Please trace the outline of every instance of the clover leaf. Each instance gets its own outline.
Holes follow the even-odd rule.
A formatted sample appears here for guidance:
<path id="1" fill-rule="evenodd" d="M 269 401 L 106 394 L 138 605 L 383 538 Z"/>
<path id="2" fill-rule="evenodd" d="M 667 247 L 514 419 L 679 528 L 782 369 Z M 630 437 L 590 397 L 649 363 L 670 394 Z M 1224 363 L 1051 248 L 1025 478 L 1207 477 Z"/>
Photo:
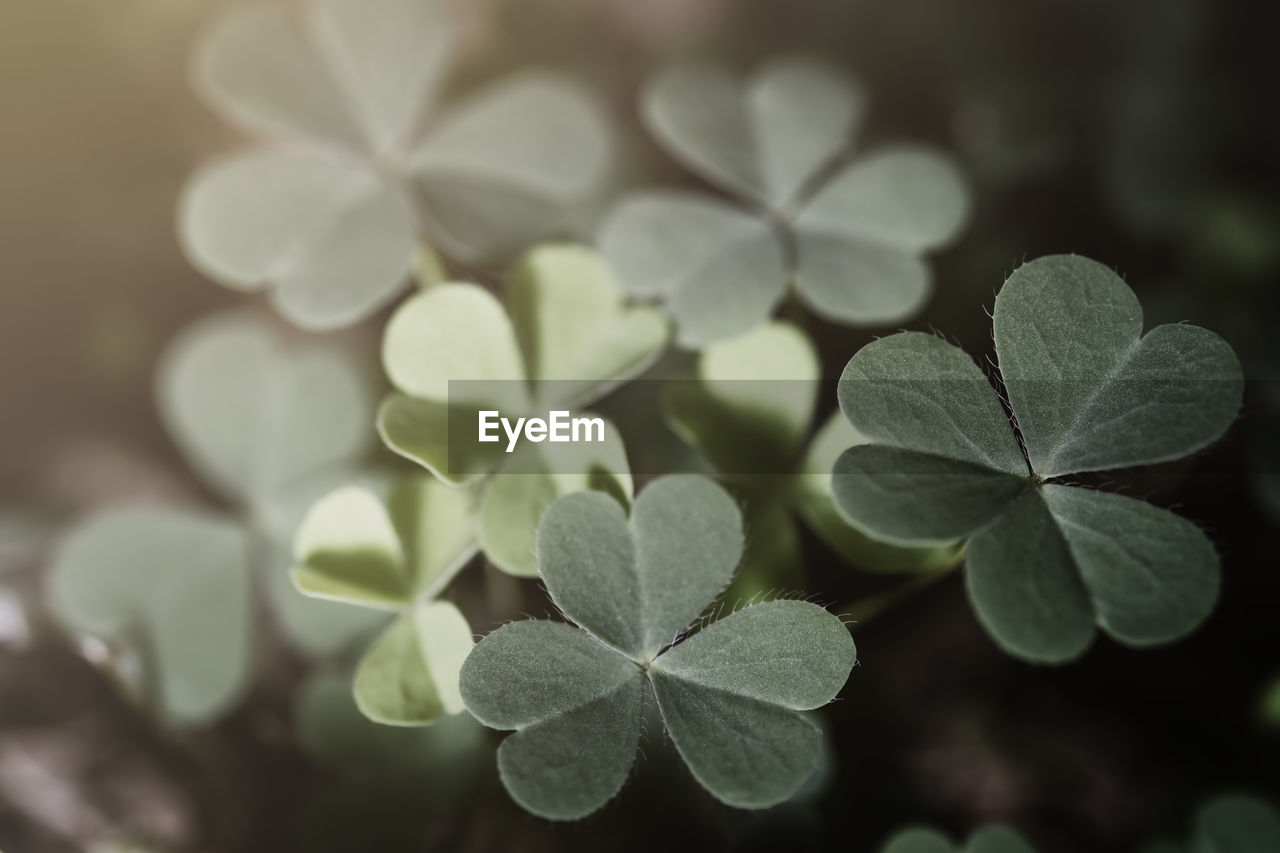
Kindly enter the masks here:
<path id="1" fill-rule="evenodd" d="M 467 483 L 483 478 L 480 538 L 486 556 L 501 569 L 519 575 L 535 575 L 533 539 L 541 513 L 558 495 L 596 486 L 629 497 L 633 486 L 619 433 L 607 422 L 603 443 L 521 444 L 506 454 L 507 439 L 485 444 L 477 442 L 477 413 L 489 409 L 509 418 L 543 416 L 550 410 L 576 410 L 647 367 L 662 351 L 668 335 L 666 323 L 654 309 L 626 306 L 623 292 L 599 257 L 587 248 L 550 244 L 529 251 L 514 268 L 505 285 L 509 311 L 484 288 L 464 283 L 442 284 L 405 302 L 392 316 L 383 339 L 384 370 L 398 390 L 384 401 L 378 415 L 378 430 L 389 449 L 421 465 L 448 483 Z"/>
<path id="2" fill-rule="evenodd" d="M 135 686 L 168 718 L 179 723 L 205 723 L 228 709 L 248 678 L 252 641 L 249 595 L 259 574 L 287 637 L 306 653 L 332 654 L 382 624 L 384 616 L 302 597 L 288 582 L 286 558 L 294 527 L 318 490 L 327 491 L 335 478 L 348 479 L 370 443 L 371 400 L 358 366 L 337 346 L 291 341 L 254 313 L 235 311 L 203 319 L 182 332 L 163 353 L 155 390 L 163 422 L 192 469 L 224 500 L 222 508 L 170 509 L 145 505 L 116 508 L 90 515 L 73 524 L 50 569 L 50 608 L 71 630 L 106 637 L 142 663 Z"/>
<path id="3" fill-rule="evenodd" d="M 997 296 L 994 313 L 995 346 L 1013 423 L 981 370 L 961 350 L 935 336 L 899 333 L 864 346 L 847 364 L 838 388 L 842 412 L 870 443 L 848 449 L 835 464 L 833 485 L 837 506 L 849 522 L 885 542 L 916 545 L 968 539 L 966 585 L 978 618 L 1000 647 L 1029 661 L 1058 662 L 1077 657 L 1090 644 L 1096 625 L 1124 644 L 1146 646 L 1172 641 L 1192 631 L 1212 610 L 1219 587 L 1219 562 L 1210 540 L 1191 523 L 1141 500 L 1069 485 L 1070 475 L 1172 460 L 1205 447 L 1223 434 L 1237 414 L 1242 394 L 1241 368 L 1229 345 L 1207 330 L 1187 325 L 1164 325 L 1142 334 L 1142 309 L 1121 278 L 1099 263 L 1075 256 L 1049 256 L 1016 269 Z"/>
<path id="4" fill-rule="evenodd" d="M 177 724 L 205 724 L 228 710 L 243 692 L 250 678 L 252 644 L 250 542 L 245 530 L 229 519 L 204 511 L 141 505 L 101 511 L 72 525 L 56 549 L 47 583 L 47 598 L 51 611 L 70 629 L 106 639 L 119 647 L 117 674 L 168 721 Z"/>
<path id="5" fill-rule="evenodd" d="M 724 803 L 743 808 L 764 808 L 790 798 L 814 771 L 821 754 L 820 730 L 801 713 L 829 702 L 843 685 L 856 659 L 853 641 L 839 619 L 807 601 L 778 600 L 745 608 L 680 641 L 693 623 L 731 579 L 745 543 L 741 516 L 732 499 L 709 479 L 691 475 L 673 475 L 654 481 L 636 499 L 629 519 L 619 503 L 599 492 L 583 492 L 561 498 L 545 512 L 537 536 L 538 565 L 552 600 L 574 625 L 537 619 L 509 623 L 480 640 L 462 667 L 461 688 L 468 709 L 488 727 L 517 730 L 498 749 L 498 768 L 508 792 L 525 810 L 550 819 L 575 819 L 597 810 L 619 791 L 635 759 L 645 703 L 653 696 L 668 734 L 697 781 Z"/>
<path id="6" fill-rule="evenodd" d="M 393 488 L 385 504 L 368 489 L 350 485 L 334 491 L 313 505 L 298 529 L 294 547 L 296 564 L 291 573 L 295 585 L 306 595 L 399 614 L 365 655 L 354 676 L 354 693 L 358 707 L 370 720 L 393 725 L 427 725 L 444 714 L 456 714 L 464 709 L 458 690 L 458 670 L 473 644 L 471 628 L 456 606 L 437 597 L 476 552 L 474 496 L 424 475 L 406 478 Z"/>
<path id="7" fill-rule="evenodd" d="M 811 433 L 821 367 L 815 347 L 802 329 L 783 321 L 770 321 L 742 335 L 708 345 L 699 355 L 696 381 L 675 382 L 666 398 L 666 414 L 674 430 L 698 450 L 754 508 L 754 535 L 731 592 L 746 599 L 790 579 L 787 570 L 800 565 L 799 542 L 793 518 L 796 514 L 845 560 L 872 571 L 930 571 L 953 565 L 959 555 L 954 545 L 904 549 L 872 540 L 838 516 L 831 497 L 831 470 L 837 456 L 851 444 L 865 442 L 836 412 L 805 447 L 804 443 Z"/>
<path id="8" fill-rule="evenodd" d="M 1001 825 L 990 825 L 973 832 L 966 844 L 962 846 L 955 845 L 944 835 L 932 829 L 921 827 L 912 827 L 896 833 L 881 849 L 881 853 L 1035 853 L 1034 848 L 1017 832 Z"/>
<path id="9" fill-rule="evenodd" d="M 572 228 L 573 208 L 588 196 L 605 170 L 609 145 L 603 111 L 583 89 L 557 73 L 529 72 L 501 80 L 430 123 L 425 137 L 418 132 L 452 61 L 457 38 L 442 0 L 307 0 L 296 9 L 277 4 L 242 3 L 228 8 L 211 23 L 197 44 L 194 66 L 195 87 L 209 104 L 231 122 L 270 143 L 218 159 L 198 170 L 182 196 L 178 226 L 185 252 L 195 266 L 220 283 L 242 291 L 272 287 L 272 301 L 293 323 L 318 330 L 344 326 L 372 315 L 405 285 L 417 251 L 433 256 L 432 244 L 469 261 L 501 259 L 542 236 Z"/>
<path id="10" fill-rule="evenodd" d="M 966 188 L 952 161 L 925 147 L 908 145 L 884 148 L 845 166 L 839 160 L 861 123 L 865 98 L 858 86 L 837 69 L 807 57 L 786 56 L 767 62 L 743 87 L 725 70 L 707 65 L 677 65 L 658 74 L 643 92 L 641 114 L 652 135 L 680 162 L 748 207 L 747 211 L 700 191 L 643 191 L 624 198 L 609 213 L 596 234 L 600 245 L 631 294 L 664 300 L 677 325 L 677 342 L 692 349 L 747 331 L 765 319 L 792 283 L 800 300 L 821 317 L 855 327 L 895 324 L 916 314 L 928 300 L 932 279 L 921 255 L 954 239 L 967 217 L 969 204 Z"/>

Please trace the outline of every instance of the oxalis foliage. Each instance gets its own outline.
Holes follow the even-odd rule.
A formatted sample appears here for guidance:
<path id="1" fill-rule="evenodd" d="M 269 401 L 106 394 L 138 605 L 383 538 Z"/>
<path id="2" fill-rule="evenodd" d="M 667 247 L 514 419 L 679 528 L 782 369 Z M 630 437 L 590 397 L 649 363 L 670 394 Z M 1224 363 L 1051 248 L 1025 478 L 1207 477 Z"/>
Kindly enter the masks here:
<path id="1" fill-rule="evenodd" d="M 1143 334 L 1141 306 L 1128 286 L 1110 268 L 1077 256 L 1051 256 L 1025 264 L 1012 274 L 996 298 L 993 319 L 995 345 L 1008 411 L 980 368 L 960 349 L 933 335 L 905 332 L 881 339 L 861 349 L 844 368 L 838 391 L 841 410 L 867 443 L 846 450 L 833 472 L 836 503 L 849 522 L 880 539 L 910 545 L 967 540 L 967 592 L 980 621 L 1000 647 L 1027 660 L 1058 663 L 1082 654 L 1098 626 L 1120 641 L 1137 647 L 1167 642 L 1191 632 L 1213 609 L 1219 588 L 1219 561 L 1209 538 L 1189 521 L 1138 499 L 1071 485 L 1072 475 L 1168 461 L 1192 453 L 1219 438 L 1238 414 L 1243 390 L 1241 367 L 1230 347 L 1212 332 L 1191 325 L 1164 325 Z"/>
<path id="2" fill-rule="evenodd" d="M 537 533 L 538 567 L 553 602 L 573 624 L 531 619 L 507 624 L 480 640 L 461 668 L 461 691 L 468 710 L 489 727 L 517 730 L 498 749 L 499 772 L 508 791 L 526 810 L 551 819 L 574 819 L 597 810 L 620 790 L 635 759 L 646 702 L 655 700 L 665 729 L 697 781 L 725 804 L 761 809 L 791 797 L 814 771 L 820 758 L 821 731 L 801 713 L 828 703 L 842 687 L 856 659 L 853 641 L 841 620 L 813 603 L 781 600 L 750 606 L 681 638 L 729 582 L 744 547 L 742 518 L 732 499 L 711 481 L 692 475 L 672 475 L 653 482 L 638 496 L 630 514 L 610 495 L 589 491 L 561 498 L 546 511 Z"/>
<path id="3" fill-rule="evenodd" d="M 691 348 L 749 331 L 767 318 L 791 286 L 804 305 L 826 319 L 852 326 L 885 326 L 906 320 L 925 307 L 933 282 L 922 255 L 951 241 L 969 216 L 968 190 L 950 159 L 924 146 L 900 144 L 875 150 L 849 164 L 843 160 L 863 117 L 866 98 L 857 83 L 835 68 L 809 57 L 785 56 L 769 61 L 742 85 L 727 71 L 708 64 L 679 64 L 657 74 L 642 92 L 640 116 L 657 141 L 684 165 L 733 197 L 735 204 L 702 192 L 643 190 L 620 200 L 601 222 L 596 239 L 631 295 L 663 301 L 676 322 L 678 343 Z"/>

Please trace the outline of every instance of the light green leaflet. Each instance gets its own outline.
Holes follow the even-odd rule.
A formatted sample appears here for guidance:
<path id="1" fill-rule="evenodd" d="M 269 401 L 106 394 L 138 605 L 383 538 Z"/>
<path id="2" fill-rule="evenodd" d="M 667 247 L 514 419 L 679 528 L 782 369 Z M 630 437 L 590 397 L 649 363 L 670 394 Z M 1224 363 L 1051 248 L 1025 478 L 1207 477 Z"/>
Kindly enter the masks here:
<path id="1" fill-rule="evenodd" d="M 899 831 L 880 849 L 880 853 L 1035 853 L 1035 849 L 1016 831 L 1000 825 L 991 825 L 975 831 L 964 846 L 955 845 L 944 835 L 932 829 L 920 827 L 914 827 Z"/>
<path id="2" fill-rule="evenodd" d="M 386 446 L 452 484 L 468 483 L 483 478 L 480 538 L 486 557 L 503 570 L 528 577 L 535 574 L 533 539 L 541 513 L 557 496 L 585 488 L 600 488 L 629 499 L 633 487 L 622 442 L 614 427 L 607 424 L 603 443 L 521 444 L 506 454 L 506 440 L 484 445 L 477 441 L 477 411 L 498 410 L 503 417 L 545 416 L 547 410 L 575 410 L 644 370 L 663 350 L 669 333 L 665 321 L 654 309 L 625 306 L 623 292 L 598 256 L 587 248 L 547 244 L 529 251 L 514 268 L 506 283 L 507 309 L 483 288 L 465 283 L 444 283 L 408 300 L 390 319 L 383 341 L 383 366 L 398 391 L 383 401 L 377 425 Z"/>
<path id="3" fill-rule="evenodd" d="M 1280 849 L 1280 813 L 1270 805 L 1256 798 L 1240 795 L 1226 795 L 1215 798 L 1201 807 L 1196 816 L 1194 831 L 1189 848 L 1190 853 L 1264 853 Z"/>
<path id="4" fill-rule="evenodd" d="M 876 538 L 899 544 L 942 543 L 969 538 L 966 579 L 971 602 L 981 622 L 1001 648 L 1030 661 L 1059 662 L 1075 658 L 1090 644 L 1096 625 L 1126 645 L 1147 646 L 1172 641 L 1192 631 L 1210 613 L 1218 596 L 1219 564 L 1212 542 L 1193 524 L 1141 500 L 1071 486 L 1062 480 L 1073 474 L 1167 461 L 1200 450 L 1224 434 L 1239 410 L 1243 387 L 1241 368 L 1229 346 L 1210 331 L 1187 325 L 1162 325 L 1142 335 L 1142 311 L 1131 290 L 1109 269 L 1083 257 L 1050 255 L 1015 270 L 995 300 L 994 335 L 1001 375 L 1022 444 L 985 375 L 965 353 L 934 335 L 900 333 L 867 345 L 848 362 L 839 386 L 840 409 L 870 443 L 849 449 L 835 464 L 833 485 L 837 506 L 849 521 Z"/>
<path id="5" fill-rule="evenodd" d="M 231 505 L 230 511 L 134 506 L 91 515 L 72 527 L 51 568 L 49 589 L 53 611 L 73 630 L 102 636 L 126 647 L 144 663 L 140 688 L 166 717 L 181 723 L 205 723 L 228 709 L 246 682 L 251 654 L 250 590 L 259 574 L 289 639 L 309 654 L 331 654 L 377 626 L 385 617 L 304 598 L 288 584 L 285 556 L 293 528 L 314 491 L 336 477 L 350 478 L 352 465 L 368 450 L 372 403 L 360 372 L 343 351 L 331 346 L 285 339 L 268 321 L 250 312 L 234 312 L 203 319 L 181 333 L 163 355 L 155 390 L 162 419 L 192 468 Z"/>
<path id="6" fill-rule="evenodd" d="M 817 352 L 806 334 L 793 324 L 773 320 L 734 338 L 710 344 L 699 355 L 696 381 L 677 382 L 666 397 L 666 413 L 672 428 L 727 477 L 727 484 L 746 497 L 752 509 L 748 550 L 728 600 L 746 599 L 795 580 L 800 561 L 798 533 L 793 518 L 796 513 L 843 558 L 872 571 L 930 571 L 952 566 L 959 556 L 956 546 L 901 548 L 877 542 L 846 523 L 836 512 L 831 495 L 831 469 L 838 455 L 853 443 L 866 443 L 838 413 L 829 418 L 806 448 L 820 382 L 820 365 Z"/>
<path id="7" fill-rule="evenodd" d="M 532 70 L 498 82 L 432 121 L 425 138 L 418 132 L 451 63 L 456 37 L 443 0 L 306 0 L 297 6 L 245 2 L 229 7 L 211 22 L 197 44 L 194 62 L 195 88 L 214 109 L 247 132 L 283 144 L 257 147 L 215 160 L 198 171 L 183 193 L 178 219 L 183 248 L 193 264 L 218 282 L 241 291 L 273 287 L 272 300 L 288 319 L 305 328 L 330 329 L 362 320 L 390 301 L 408 280 L 416 252 L 433 256 L 432 244 L 467 260 L 501 260 L 542 236 L 572 229 L 580 209 L 607 168 L 609 140 L 604 112 L 593 97 L 562 75 Z"/>
<path id="8" fill-rule="evenodd" d="M 577 626 L 538 619 L 509 623 L 483 638 L 462 666 L 462 694 L 468 708 L 484 725 L 516 731 L 498 748 L 498 768 L 509 794 L 529 812 L 552 819 L 577 819 L 599 809 L 620 790 L 635 759 L 645 704 L 654 698 L 667 732 L 697 781 L 723 802 L 741 808 L 765 808 L 790 798 L 815 771 L 821 756 L 821 731 L 801 713 L 828 703 L 843 686 L 856 659 L 853 641 L 839 619 L 809 602 L 780 600 L 745 608 L 679 641 L 731 578 L 744 546 L 742 518 L 732 499 L 709 479 L 680 474 L 655 480 L 637 498 L 629 518 L 616 501 L 595 491 L 561 497 L 545 514 L 537 534 L 538 565 L 553 602 Z"/>
<path id="9" fill-rule="evenodd" d="M 123 669 L 118 674 L 170 723 L 205 724 L 229 710 L 242 694 L 250 678 L 252 653 L 251 586 L 249 539 L 245 530 L 230 520 L 209 512 L 141 505 L 99 512 L 72 527 L 56 550 L 48 579 L 47 597 L 51 611 L 70 629 L 100 637 L 119 645 L 119 655 L 137 660 L 136 674 Z"/>
<path id="10" fill-rule="evenodd" d="M 916 314 L 926 303 L 933 285 L 922 254 L 952 241 L 968 218 L 969 198 L 964 182 L 950 160 L 924 147 L 903 145 L 878 150 L 846 166 L 840 160 L 860 125 L 865 99 L 860 89 L 839 70 L 810 58 L 790 56 L 770 60 L 743 86 L 723 69 L 705 65 L 677 65 L 657 75 L 644 90 L 640 113 L 651 133 L 676 159 L 745 205 L 746 209 L 701 192 L 645 191 L 626 197 L 615 206 L 597 232 L 597 240 L 631 294 L 662 299 L 677 323 L 677 342 L 692 349 L 745 332 L 765 320 L 791 284 L 806 306 L 826 319 L 852 326 L 892 326 Z"/>
<path id="11" fill-rule="evenodd" d="M 1255 797 L 1239 794 L 1227 794 L 1215 798 L 1203 804 L 1197 811 L 1191 836 L 1185 844 L 1169 841 L 1154 841 L 1141 848 L 1142 853 L 1268 853 L 1280 849 L 1280 813 L 1269 804 Z"/>
<path id="12" fill-rule="evenodd" d="M 354 695 L 360 710 L 372 720 L 391 725 L 428 725 L 444 714 L 456 714 L 464 709 L 458 690 L 458 670 L 473 644 L 471 629 L 458 608 L 437 598 L 476 551 L 474 497 L 467 490 L 452 488 L 427 475 L 403 479 L 391 491 L 385 504 L 370 490 L 356 486 L 343 487 L 324 497 L 310 509 L 297 531 L 294 548 L 295 566 L 291 573 L 296 587 L 306 595 L 399 614 L 361 660 L 354 679 Z"/>

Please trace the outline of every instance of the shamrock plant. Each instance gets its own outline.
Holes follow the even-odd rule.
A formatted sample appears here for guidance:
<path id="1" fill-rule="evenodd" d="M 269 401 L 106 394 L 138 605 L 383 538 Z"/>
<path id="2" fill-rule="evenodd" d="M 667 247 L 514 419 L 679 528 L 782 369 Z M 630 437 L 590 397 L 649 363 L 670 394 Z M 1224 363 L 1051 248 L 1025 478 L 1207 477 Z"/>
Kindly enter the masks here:
<path id="1" fill-rule="evenodd" d="M 299 590 L 311 596 L 394 613 L 398 616 L 363 657 L 354 675 L 354 694 L 359 710 L 374 721 L 396 725 L 427 725 L 444 714 L 456 714 L 464 710 L 458 690 L 458 670 L 473 644 L 471 628 L 456 606 L 437 597 L 475 553 L 474 515 L 471 510 L 472 496 L 465 490 L 453 489 L 426 475 L 405 478 L 391 490 L 385 505 L 370 489 L 346 485 L 323 498 L 310 509 L 297 532 L 292 579 Z"/>
<path id="2" fill-rule="evenodd" d="M 468 709 L 488 727 L 517 730 L 498 749 L 499 773 L 510 795 L 528 811 L 553 819 L 576 819 L 599 809 L 620 790 L 634 761 L 647 697 L 655 699 L 664 727 L 697 781 L 721 801 L 740 808 L 763 808 L 790 798 L 814 771 L 821 754 L 821 731 L 801 713 L 828 703 L 842 687 L 855 661 L 854 643 L 840 620 L 814 603 L 782 600 L 750 606 L 682 638 L 733 575 L 745 542 L 741 515 L 731 498 L 710 480 L 692 475 L 672 475 L 653 482 L 637 497 L 629 517 L 616 499 L 595 491 L 563 496 L 546 511 L 537 533 L 538 567 L 553 602 L 574 624 L 531 619 L 507 624 L 481 639 L 462 667 L 461 692 Z"/>
<path id="3" fill-rule="evenodd" d="M 725 70 L 707 65 L 680 65 L 658 73 L 642 94 L 641 115 L 650 132 L 677 160 L 737 200 L 733 204 L 702 192 L 644 191 L 621 199 L 597 230 L 598 241 L 630 293 L 638 297 L 662 299 L 676 321 L 678 342 L 691 349 L 750 330 L 769 315 L 791 284 L 802 302 L 824 318 L 854 326 L 886 326 L 911 318 L 927 303 L 932 277 L 921 255 L 954 239 L 967 217 L 969 202 L 964 182 L 948 158 L 916 145 L 887 147 L 847 165 L 840 159 L 862 121 L 865 98 L 859 87 L 837 69 L 807 57 L 780 57 L 764 65 L 743 87 Z"/>
<path id="4" fill-rule="evenodd" d="M 331 345 L 289 342 L 258 314 L 234 312 L 204 319 L 182 333 L 166 351 L 156 384 L 160 411 L 173 439 L 202 480 L 223 499 L 221 508 L 139 504 L 105 510 L 76 523 L 65 537 L 51 567 L 48 592 L 51 609 L 69 629 L 104 638 L 118 646 L 122 673 L 166 718 L 179 723 L 204 723 L 227 710 L 247 684 L 252 661 L 252 588 L 260 575 L 287 635 L 305 652 L 327 655 L 374 628 L 384 617 L 304 598 L 291 588 L 286 572 L 289 539 L 306 506 L 338 479 L 350 478 L 369 444 L 372 403 L 360 371 L 344 351 Z"/>
<path id="5" fill-rule="evenodd" d="M 1017 832 L 1001 825 L 991 825 L 975 831 L 963 846 L 954 844 L 943 834 L 935 830 L 922 827 L 912 827 L 896 833 L 881 849 L 880 853 L 1035 853 L 1035 849 Z"/>
<path id="6" fill-rule="evenodd" d="M 1228 344 L 1209 331 L 1189 325 L 1164 325 L 1143 334 L 1141 306 L 1128 286 L 1108 268 L 1079 256 L 1051 256 L 1023 265 L 1011 275 L 995 300 L 993 336 L 1009 412 L 978 366 L 960 349 L 933 335 L 900 332 L 861 349 L 847 364 L 839 384 L 839 407 L 869 443 L 846 450 L 833 468 L 836 504 L 851 524 L 888 543 L 915 545 L 968 540 L 966 578 L 969 597 L 982 624 L 1001 648 L 1032 661 L 1061 662 L 1082 654 L 1098 627 L 1122 642 L 1139 647 L 1168 642 L 1191 632 L 1212 610 L 1219 588 L 1219 564 L 1213 544 L 1195 525 L 1144 501 L 1071 485 L 1073 475 L 1173 460 L 1207 446 L 1224 433 L 1239 411 L 1243 387 L 1240 365 Z"/>
<path id="7" fill-rule="evenodd" d="M 603 262 L 589 249 L 567 245 L 547 245 L 533 249 L 517 263 L 506 282 L 507 309 L 483 287 L 464 283 L 441 284 L 407 301 L 393 315 L 384 335 L 382 355 L 385 371 L 397 390 L 384 401 L 378 415 L 378 430 L 389 449 L 421 465 L 448 484 L 474 484 L 480 494 L 479 539 L 489 561 L 516 575 L 535 575 L 534 534 L 542 512 L 559 494 L 597 486 L 630 497 L 631 478 L 621 439 L 612 425 L 605 424 L 603 443 L 521 444 L 511 452 L 505 435 L 491 444 L 478 441 L 478 414 L 489 410 L 513 419 L 584 406 L 643 370 L 663 351 L 669 334 L 665 320 L 652 308 L 626 306 L 624 294 Z"/>
<path id="8" fill-rule="evenodd" d="M 282 4 L 244 2 L 229 8 L 208 27 L 197 47 L 194 72 L 198 91 L 225 118 L 268 143 L 215 160 L 195 174 L 180 203 L 179 228 L 186 254 L 197 267 L 221 284 L 244 291 L 273 287 L 272 300 L 287 318 L 304 328 L 329 329 L 362 320 L 387 303 L 406 284 L 417 253 L 420 271 L 428 278 L 441 274 L 434 245 L 468 261 L 503 259 L 540 237 L 573 229 L 572 213 L 602 178 L 608 159 L 608 133 L 601 109 L 579 85 L 551 72 L 528 72 L 492 85 L 437 119 L 425 117 L 456 53 L 457 39 L 443 0 L 306 0 L 295 9 Z"/>
<path id="9" fill-rule="evenodd" d="M 746 497 L 757 527 L 768 527 L 769 535 L 752 539 L 736 585 L 758 565 L 752 554 L 766 547 L 769 559 L 765 566 L 796 567 L 802 563 L 793 515 L 798 515 L 834 550 L 854 565 L 877 571 L 931 571 L 951 565 L 960 555 L 956 546 L 901 548 L 872 540 L 838 516 L 831 495 L 831 469 L 839 453 L 860 439 L 838 412 L 831 416 L 808 444 L 820 381 L 821 363 L 809 337 L 793 324 L 772 320 L 740 336 L 708 345 L 698 356 L 696 382 L 677 382 L 667 397 L 667 415 L 672 427 L 721 472 L 730 486 Z M 765 590 L 781 579 L 765 568 L 762 577 L 752 579 L 755 589 L 739 591 L 749 594 Z"/>

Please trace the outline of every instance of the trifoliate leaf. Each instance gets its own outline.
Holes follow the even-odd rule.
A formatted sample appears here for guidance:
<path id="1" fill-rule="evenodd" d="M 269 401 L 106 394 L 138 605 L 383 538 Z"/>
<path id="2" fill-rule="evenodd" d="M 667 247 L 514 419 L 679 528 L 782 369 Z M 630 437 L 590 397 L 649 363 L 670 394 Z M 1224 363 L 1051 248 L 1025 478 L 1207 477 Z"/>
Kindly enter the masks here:
<path id="1" fill-rule="evenodd" d="M 820 756 L 820 731 L 799 713 L 830 701 L 847 677 L 856 657 L 852 641 L 840 620 L 808 602 L 777 601 L 743 609 L 667 650 L 725 585 L 742 549 L 742 520 L 730 497 L 709 481 L 694 476 L 670 476 L 655 481 L 637 497 L 629 520 L 621 506 L 603 493 L 580 493 L 561 498 L 545 512 L 537 537 L 539 569 L 557 606 L 580 627 L 538 620 L 505 625 L 481 641 L 462 666 L 462 694 L 469 710 L 488 726 L 517 730 L 499 749 L 499 768 L 508 791 L 526 810 L 551 819 L 576 819 L 598 809 L 619 790 L 634 759 L 645 696 L 655 696 L 664 724 L 696 778 L 723 802 L 742 807 L 766 807 L 790 797 L 814 771 Z"/>
<path id="2" fill-rule="evenodd" d="M 206 724 L 225 712 L 246 687 L 250 673 L 251 606 L 250 597 L 249 544 L 243 529 L 227 519 L 208 513 L 144 506 L 102 511 L 73 526 L 59 547 L 50 569 L 48 593 L 51 609 L 69 630 L 91 634 L 130 648 L 150 665 L 144 669 L 142 688 L 146 696 L 168 720 L 182 724 Z"/>
<path id="3" fill-rule="evenodd" d="M 899 831 L 881 848 L 880 853 L 1035 853 L 1034 848 L 1017 832 L 1000 824 L 981 828 L 974 832 L 963 847 L 955 845 L 943 834 L 930 828 L 914 827 Z"/>
<path id="4" fill-rule="evenodd" d="M 1209 614 L 1218 594 L 1218 560 L 1211 543 L 1195 526 L 1137 500 L 1045 482 L 1071 473 L 1170 459 L 1201 448 L 1223 434 L 1238 409 L 1242 392 L 1240 367 L 1229 347 L 1209 331 L 1187 326 L 1161 326 L 1140 338 L 1141 313 L 1136 300 L 1120 278 L 1091 260 L 1065 255 L 1037 260 L 1014 272 L 995 300 L 995 343 L 1014 421 L 1010 422 L 986 378 L 963 352 L 938 338 L 911 332 L 871 343 L 850 360 L 839 385 L 840 406 L 856 430 L 872 442 L 849 449 L 835 464 L 833 490 L 838 508 L 851 523 L 874 537 L 898 544 L 937 543 L 971 537 L 967 557 L 969 594 L 981 621 L 1003 649 L 1032 661 L 1055 662 L 1071 659 L 1088 647 L 1095 623 L 1124 644 L 1143 646 L 1167 642 L 1188 634 Z"/>
<path id="5" fill-rule="evenodd" d="M 605 173 L 610 147 L 607 118 L 596 100 L 571 81 L 550 73 L 530 73 L 501 81 L 430 124 L 431 133 L 421 140 L 416 133 L 452 58 L 456 33 L 443 0 L 306 0 L 293 8 L 242 3 L 224 10 L 198 42 L 195 66 L 196 87 L 212 106 L 249 131 L 288 142 L 289 153 L 264 150 L 238 155 L 201 170 L 184 193 L 178 222 L 185 250 L 202 272 L 238 290 L 274 286 L 273 303 L 293 322 L 310 329 L 328 329 L 357 322 L 386 304 L 405 285 L 427 239 L 468 260 L 503 260 L 536 239 L 577 231 L 578 210 Z"/>
<path id="6" fill-rule="evenodd" d="M 234 312 L 203 319 L 182 332 L 164 354 L 157 378 L 157 402 L 168 429 L 194 469 L 225 494 L 239 501 L 264 500 L 324 467 L 352 460 L 368 447 L 371 404 L 361 376 L 351 360 L 338 350 L 318 344 L 286 342 L 263 318 Z"/>
<path id="7" fill-rule="evenodd" d="M 911 146 L 891 147 L 836 171 L 830 168 L 858 126 L 864 101 L 858 89 L 836 70 L 806 58 L 788 57 L 767 64 L 743 92 L 728 72 L 706 65 L 681 65 L 658 74 L 645 90 L 641 112 L 650 130 L 681 162 L 750 205 L 748 214 L 707 195 L 645 192 L 622 199 L 598 229 L 598 241 L 626 286 L 636 295 L 662 295 L 677 325 L 677 341 L 693 349 L 746 332 L 766 318 L 791 282 L 802 300 L 819 315 L 852 326 L 896 324 L 921 310 L 931 290 L 931 277 L 921 255 L 954 239 L 968 215 L 968 197 L 957 169 L 938 153 Z"/>

